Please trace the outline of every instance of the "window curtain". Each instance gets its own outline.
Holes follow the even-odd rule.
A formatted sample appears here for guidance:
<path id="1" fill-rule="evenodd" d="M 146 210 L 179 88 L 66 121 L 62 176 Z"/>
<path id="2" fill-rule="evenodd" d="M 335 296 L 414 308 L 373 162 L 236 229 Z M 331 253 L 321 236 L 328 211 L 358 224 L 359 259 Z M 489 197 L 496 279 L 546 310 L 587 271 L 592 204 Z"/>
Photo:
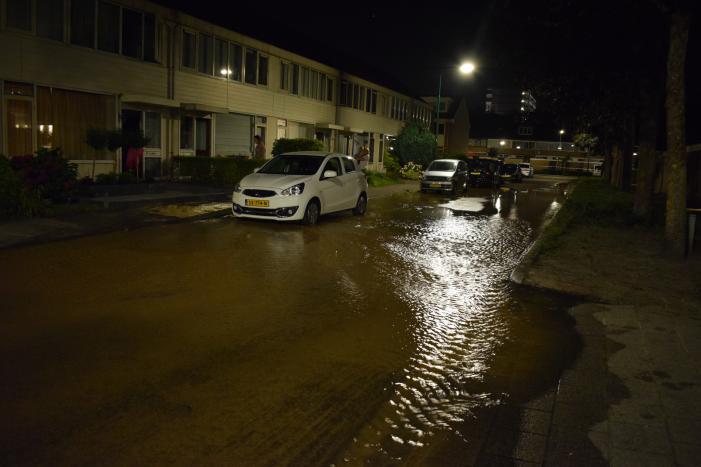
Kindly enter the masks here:
<path id="1" fill-rule="evenodd" d="M 32 102 L 29 100 L 7 99 L 7 121 L 8 155 L 10 157 L 28 155 L 32 154 Z"/>
<path id="2" fill-rule="evenodd" d="M 83 159 L 114 160 L 114 154 L 106 150 L 97 152 L 88 146 L 86 142 L 88 129 L 115 130 L 115 96 L 102 95 L 44 87 L 37 87 L 37 120 L 38 146 L 45 148 L 61 148 L 65 158 L 78 160 Z"/>

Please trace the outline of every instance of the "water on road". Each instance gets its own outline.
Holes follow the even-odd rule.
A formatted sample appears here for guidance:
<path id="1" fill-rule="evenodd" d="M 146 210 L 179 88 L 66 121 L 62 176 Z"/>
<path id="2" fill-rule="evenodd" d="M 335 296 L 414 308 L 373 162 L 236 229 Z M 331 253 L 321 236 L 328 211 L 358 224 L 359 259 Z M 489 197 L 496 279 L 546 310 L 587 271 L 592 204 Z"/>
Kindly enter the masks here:
<path id="1" fill-rule="evenodd" d="M 1 464 L 208 464 L 212 465 L 469 464 L 484 452 L 484 441 L 493 426 L 492 408 L 521 403 L 546 391 L 576 349 L 576 337 L 563 313 L 567 300 L 510 284 L 508 276 L 544 219 L 556 210 L 563 195 L 556 189 L 532 189 L 525 191 L 477 191 L 459 200 L 413 192 L 375 201 L 363 219 L 347 214 L 330 215 L 315 227 L 224 219 L 156 227 L 11 250 L 0 251 L 2 314 L 0 318 L 0 407 L 5 421 L 0 429 Z"/>

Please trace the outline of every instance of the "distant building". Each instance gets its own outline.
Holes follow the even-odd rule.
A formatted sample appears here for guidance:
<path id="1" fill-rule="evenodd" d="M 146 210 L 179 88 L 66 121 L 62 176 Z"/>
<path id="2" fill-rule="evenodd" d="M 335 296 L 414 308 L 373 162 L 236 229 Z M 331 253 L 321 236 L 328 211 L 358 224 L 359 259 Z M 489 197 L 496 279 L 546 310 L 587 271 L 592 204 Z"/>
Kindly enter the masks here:
<path id="1" fill-rule="evenodd" d="M 441 97 L 440 108 L 438 123 L 438 132 L 437 139 L 438 153 L 442 153 L 448 155 L 466 154 L 469 146 L 470 130 L 470 117 L 466 99 L 464 98 Z M 437 96 L 425 96 L 421 99 L 430 104 L 435 117 L 436 112 Z M 430 130 L 435 133 L 435 119 Z"/>
<path id="2" fill-rule="evenodd" d="M 529 90 L 523 90 L 519 91 L 514 89 L 488 88 L 485 95 L 485 113 L 507 116 L 508 115 L 521 115 L 524 121 L 528 119 L 528 115 L 536 111 L 536 101 L 532 94 Z"/>

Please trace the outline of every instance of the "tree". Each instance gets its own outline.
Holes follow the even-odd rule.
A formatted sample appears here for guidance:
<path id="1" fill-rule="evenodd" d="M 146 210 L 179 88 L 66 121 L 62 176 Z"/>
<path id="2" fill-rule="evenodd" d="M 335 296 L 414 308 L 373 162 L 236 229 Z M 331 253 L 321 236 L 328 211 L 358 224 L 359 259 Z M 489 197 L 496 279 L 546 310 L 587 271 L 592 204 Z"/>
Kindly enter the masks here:
<path id="1" fill-rule="evenodd" d="M 666 208 L 665 225 L 665 237 L 674 255 L 682 258 L 685 253 L 687 215 L 686 211 L 687 163 L 685 125 L 685 64 L 690 20 L 688 15 L 679 10 L 670 10 L 669 17 L 670 24 L 669 31 L 669 47 L 667 63 L 667 76 L 665 104 L 667 120 L 667 149 L 665 159 Z"/>
<path id="2" fill-rule="evenodd" d="M 599 143 L 599 138 L 591 133 L 582 132 L 575 134 L 573 140 L 575 145 L 578 149 L 586 154 L 587 158 L 587 170 L 589 170 L 589 159 L 597 147 Z"/>
<path id="3" fill-rule="evenodd" d="M 426 125 L 420 122 L 410 121 L 401 129 L 395 143 L 395 150 L 399 158 L 402 165 L 404 165 L 411 161 L 425 167 L 435 156 L 437 145 L 435 136 Z"/>
<path id="4" fill-rule="evenodd" d="M 98 154 L 102 152 L 107 146 L 108 142 L 108 132 L 104 130 L 95 128 L 88 128 L 86 136 L 86 144 L 91 147 L 94 151 L 92 156 L 92 171 L 91 178 L 95 178 L 96 159 Z"/>

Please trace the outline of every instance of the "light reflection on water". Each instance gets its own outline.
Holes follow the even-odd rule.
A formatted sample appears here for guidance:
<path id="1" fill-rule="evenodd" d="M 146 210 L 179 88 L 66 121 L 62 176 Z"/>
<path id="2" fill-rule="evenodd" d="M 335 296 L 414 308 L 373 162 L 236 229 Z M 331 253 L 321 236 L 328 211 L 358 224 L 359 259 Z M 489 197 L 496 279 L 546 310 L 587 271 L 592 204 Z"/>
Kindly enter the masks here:
<path id="1" fill-rule="evenodd" d="M 416 349 L 407 366 L 393 383 L 391 397 L 343 457 L 346 462 L 401 460 L 417 448 L 430 444 L 433 435 L 474 417 L 475 410 L 499 404 L 505 395 L 481 384 L 490 368 L 490 363 L 509 334 L 509 322 L 504 310 L 509 304 L 508 275 L 531 240 L 534 229 L 529 220 L 518 218 L 517 194 L 508 192 L 488 198 L 477 198 L 485 207 L 481 214 L 466 214 L 441 207 L 423 210 L 422 220 L 410 215 L 394 217 L 386 228 L 396 233 L 382 245 L 396 260 L 387 263 L 383 274 L 394 279 L 397 296 L 409 307 Z M 536 221 L 540 220 L 545 211 L 552 211 L 556 205 L 544 200 L 529 205 L 531 211 L 537 206 Z M 476 200 L 467 200 L 465 204 L 474 206 Z"/>

